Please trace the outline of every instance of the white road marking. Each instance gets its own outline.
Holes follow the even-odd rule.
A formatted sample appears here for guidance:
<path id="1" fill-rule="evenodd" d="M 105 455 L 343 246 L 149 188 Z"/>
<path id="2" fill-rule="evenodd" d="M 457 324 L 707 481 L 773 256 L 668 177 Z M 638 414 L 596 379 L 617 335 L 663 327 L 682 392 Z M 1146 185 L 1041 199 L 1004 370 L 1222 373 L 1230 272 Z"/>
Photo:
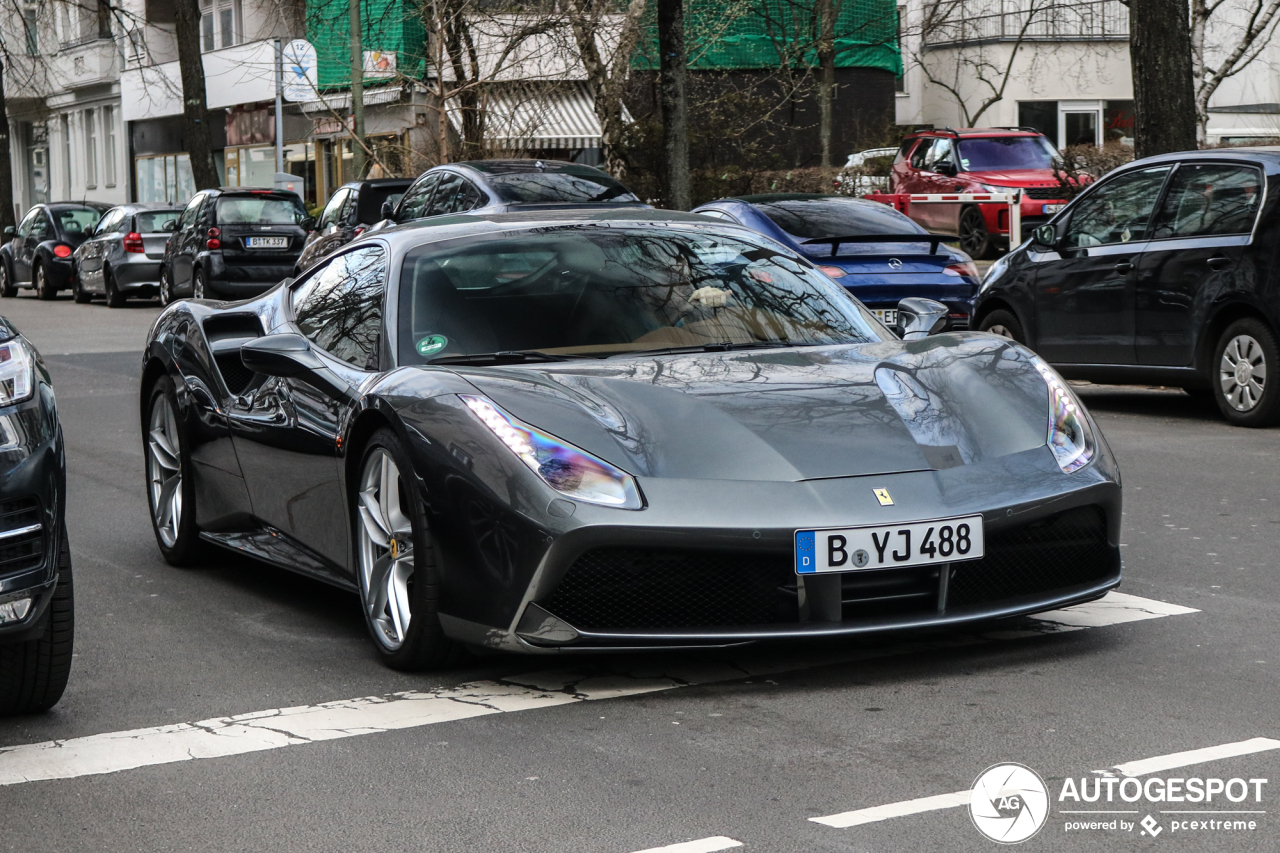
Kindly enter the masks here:
<path id="1" fill-rule="evenodd" d="M 639 851 L 635 853 L 714 853 L 721 851 L 744 846 L 742 842 L 723 836 L 717 836 Z"/>
<path id="2" fill-rule="evenodd" d="M 822 817 L 810 818 L 811 821 L 837 828 L 845 828 L 898 817 L 961 806 L 969 803 L 971 791 L 964 791 L 921 798 Z"/>
<path id="3" fill-rule="evenodd" d="M 979 635 L 956 635 L 868 650 L 833 649 L 811 653 L 799 661 L 791 651 L 765 652 L 733 663 L 692 661 L 672 670 L 607 674 L 567 671 L 531 673 L 498 681 L 475 682 L 454 687 L 359 698 L 33 744 L 0 747 L 0 786 L 116 772 L 154 765 L 234 755 L 483 716 L 635 695 L 917 652 L 975 644 L 1015 636 L 1047 634 L 1198 611 L 1113 592 L 1098 602 L 1046 613 L 1028 620 L 1030 630 Z"/>
<path id="4" fill-rule="evenodd" d="M 1202 763 L 1278 749 L 1280 749 L 1280 740 L 1262 737 L 1258 737 L 1243 741 L 1177 753 L 1124 763 L 1112 768 L 1112 775 L 1134 777 Z"/>
<path id="5" fill-rule="evenodd" d="M 1197 764 L 1272 750 L 1280 749 L 1280 740 L 1258 737 L 1249 740 L 1148 758 L 1117 765 L 1109 771 L 1094 771 L 1105 776 L 1121 775 L 1133 777 Z M 964 806 L 970 802 L 971 789 L 894 803 L 821 817 L 809 818 L 810 821 L 838 828 L 846 828 L 903 816 Z"/>

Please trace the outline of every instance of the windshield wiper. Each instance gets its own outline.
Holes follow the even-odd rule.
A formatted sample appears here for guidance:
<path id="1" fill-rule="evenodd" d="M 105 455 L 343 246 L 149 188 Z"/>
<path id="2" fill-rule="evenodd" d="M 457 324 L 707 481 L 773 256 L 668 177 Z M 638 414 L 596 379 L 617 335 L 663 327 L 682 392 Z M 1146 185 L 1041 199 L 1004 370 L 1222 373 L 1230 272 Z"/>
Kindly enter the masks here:
<path id="1" fill-rule="evenodd" d="M 650 355 L 661 354 L 683 354 L 713 352 L 722 352 L 734 350 L 745 350 L 765 348 L 788 348 L 815 345 L 813 344 L 788 342 L 784 341 L 763 341 L 759 342 L 742 343 L 725 342 L 673 347 L 637 350 L 615 353 L 612 356 Z"/>
<path id="2" fill-rule="evenodd" d="M 573 359 L 598 358 L 594 356 L 573 354 L 553 354 L 535 350 L 521 350 L 517 351 L 501 351 L 489 353 L 461 354 L 441 356 L 428 360 L 427 364 L 508 364 L 538 362 L 560 362 Z"/>

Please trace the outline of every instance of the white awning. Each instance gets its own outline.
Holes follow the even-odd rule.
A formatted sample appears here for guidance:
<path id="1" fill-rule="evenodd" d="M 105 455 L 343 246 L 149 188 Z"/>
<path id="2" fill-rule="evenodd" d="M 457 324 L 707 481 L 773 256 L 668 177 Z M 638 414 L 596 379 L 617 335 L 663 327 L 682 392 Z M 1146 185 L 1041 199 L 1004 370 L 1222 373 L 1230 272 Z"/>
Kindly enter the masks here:
<path id="1" fill-rule="evenodd" d="M 315 100 L 297 102 L 304 113 L 333 112 L 345 113 L 351 109 L 351 95 L 349 91 L 323 95 Z M 402 87 L 396 86 L 364 89 L 362 103 L 366 106 L 372 106 L 399 102 L 404 94 Z"/>
<path id="2" fill-rule="evenodd" d="M 600 147 L 601 128 L 594 109 L 594 101 L 583 83 L 567 83 L 550 87 L 497 86 L 489 92 L 485 110 L 485 140 L 496 147 L 511 149 L 579 149 Z M 449 110 L 450 121 L 456 131 L 461 132 L 461 118 L 457 110 Z M 623 119 L 628 122 L 632 119 L 623 107 Z"/>

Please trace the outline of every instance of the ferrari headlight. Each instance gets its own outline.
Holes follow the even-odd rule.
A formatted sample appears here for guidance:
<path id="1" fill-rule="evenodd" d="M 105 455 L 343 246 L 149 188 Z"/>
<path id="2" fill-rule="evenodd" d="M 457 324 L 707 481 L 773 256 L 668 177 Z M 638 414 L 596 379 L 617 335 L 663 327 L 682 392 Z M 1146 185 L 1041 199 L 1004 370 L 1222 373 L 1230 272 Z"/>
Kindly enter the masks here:
<path id="1" fill-rule="evenodd" d="M 0 406 L 5 406 L 25 401 L 32 396 L 34 384 L 33 377 L 33 361 L 27 348 L 18 340 L 12 340 L 0 345 Z"/>
<path id="2" fill-rule="evenodd" d="M 459 395 L 468 408 L 527 466 L 554 490 L 574 500 L 625 509 L 641 509 L 643 505 L 637 486 L 632 476 L 612 465 L 535 428 L 524 424 L 483 397 L 468 395 Z"/>
<path id="3" fill-rule="evenodd" d="M 1049 392 L 1048 445 L 1063 472 L 1071 473 L 1085 467 L 1094 458 L 1096 451 L 1095 437 L 1081 403 L 1065 381 L 1050 366 L 1038 358 L 1034 358 L 1033 363 L 1046 382 Z"/>

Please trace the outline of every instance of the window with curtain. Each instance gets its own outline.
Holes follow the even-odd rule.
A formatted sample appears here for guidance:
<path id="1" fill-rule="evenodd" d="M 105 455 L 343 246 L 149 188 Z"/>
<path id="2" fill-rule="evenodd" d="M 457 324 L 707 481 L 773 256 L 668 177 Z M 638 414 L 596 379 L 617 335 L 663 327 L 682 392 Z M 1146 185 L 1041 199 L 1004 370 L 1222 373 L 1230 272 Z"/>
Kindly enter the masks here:
<path id="1" fill-rule="evenodd" d="M 107 105 L 102 108 L 102 119 L 104 143 L 104 174 L 106 186 L 111 187 L 115 186 L 117 181 L 117 145 L 114 106 Z"/>
<path id="2" fill-rule="evenodd" d="M 241 13 L 239 0 L 200 0 L 201 16 L 201 38 L 202 50 L 209 51 L 233 46 L 241 42 Z"/>

